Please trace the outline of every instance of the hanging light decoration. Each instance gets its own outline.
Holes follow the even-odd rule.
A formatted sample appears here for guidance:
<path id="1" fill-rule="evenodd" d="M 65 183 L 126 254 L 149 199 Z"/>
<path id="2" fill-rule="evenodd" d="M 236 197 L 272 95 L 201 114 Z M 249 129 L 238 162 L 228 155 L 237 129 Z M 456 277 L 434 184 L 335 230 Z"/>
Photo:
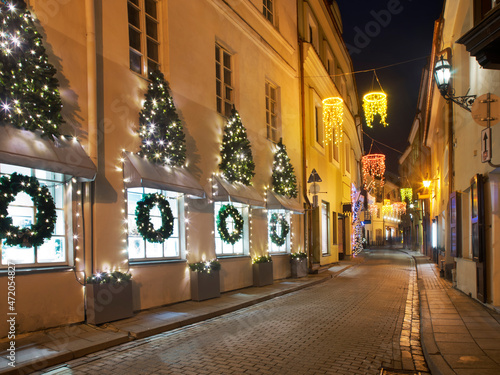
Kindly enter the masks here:
<path id="1" fill-rule="evenodd" d="M 369 154 L 362 157 L 362 161 L 363 181 L 365 189 L 367 188 L 369 183 L 374 179 L 380 180 L 380 186 L 383 186 L 384 181 L 383 177 L 385 172 L 385 155 L 381 154 Z"/>
<path id="2" fill-rule="evenodd" d="M 325 125 L 326 129 L 326 138 L 325 142 L 327 145 L 330 141 L 337 145 L 342 142 L 343 124 L 343 99 L 339 97 L 331 97 L 323 100 L 323 121 Z"/>
<path id="3" fill-rule="evenodd" d="M 387 95 L 383 92 L 371 92 L 363 96 L 363 108 L 365 115 L 366 123 L 368 127 L 373 127 L 372 124 L 375 115 L 380 115 L 380 123 L 385 127 L 389 125 L 386 121 L 387 115 Z"/>
<path id="4" fill-rule="evenodd" d="M 400 191 L 401 198 L 403 202 L 409 201 L 407 202 L 411 203 L 412 202 L 413 196 L 412 188 L 401 188 Z"/>
<path id="5" fill-rule="evenodd" d="M 404 202 L 396 202 L 392 204 L 393 208 L 393 213 L 394 211 L 396 215 L 401 215 L 406 213 L 406 203 Z"/>
<path id="6" fill-rule="evenodd" d="M 391 216 L 393 213 L 393 205 L 390 204 L 390 200 L 384 200 L 384 204 L 382 208 L 382 213 L 384 217 L 387 216 Z"/>
<path id="7" fill-rule="evenodd" d="M 374 204 L 370 204 L 369 206 L 369 210 L 372 217 L 376 217 L 376 216 L 378 212 L 378 206 L 375 202 Z"/>

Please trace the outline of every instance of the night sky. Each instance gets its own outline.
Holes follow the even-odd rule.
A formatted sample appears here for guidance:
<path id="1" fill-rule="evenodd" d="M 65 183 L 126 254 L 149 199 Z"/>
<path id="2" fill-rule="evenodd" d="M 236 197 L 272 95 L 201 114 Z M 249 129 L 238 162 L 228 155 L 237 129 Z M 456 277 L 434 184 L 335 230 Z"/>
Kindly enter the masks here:
<path id="1" fill-rule="evenodd" d="M 422 70 L 431 51 L 434 23 L 440 16 L 444 0 L 337 0 L 341 13 L 343 24 L 343 38 L 350 51 L 355 71 L 377 68 L 415 59 L 419 60 L 383 69 L 377 69 L 377 75 L 384 91 L 388 96 L 388 111 L 387 122 L 389 126 L 385 128 L 377 121 L 380 117 L 376 116 L 372 129 L 367 127 L 363 117 L 363 130 L 376 140 L 401 151 L 401 154 L 374 142 L 371 153 L 382 153 L 386 155 L 387 170 L 398 173 L 398 160 L 408 145 L 408 137 L 415 114 Z M 379 87 L 372 71 L 356 74 L 358 93 L 361 106 L 363 95 L 371 91 L 372 83 L 374 91 L 379 91 Z M 372 142 L 368 137 L 364 136 L 365 153 L 369 153 Z"/>

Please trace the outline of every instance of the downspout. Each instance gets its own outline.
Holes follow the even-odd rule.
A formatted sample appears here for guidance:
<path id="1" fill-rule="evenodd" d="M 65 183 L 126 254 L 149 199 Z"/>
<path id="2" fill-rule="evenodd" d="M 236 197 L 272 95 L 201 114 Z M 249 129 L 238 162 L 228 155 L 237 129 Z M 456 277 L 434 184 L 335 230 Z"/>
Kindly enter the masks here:
<path id="1" fill-rule="evenodd" d="M 87 89 L 88 123 L 88 152 L 91 159 L 97 167 L 97 159 L 98 140 L 97 123 L 97 63 L 96 40 L 95 11 L 95 0 L 85 0 L 86 28 L 87 66 Z M 90 202 L 90 242 L 90 273 L 94 275 L 94 240 L 93 236 L 94 228 L 94 216 L 95 182 L 90 182 L 87 191 Z"/>

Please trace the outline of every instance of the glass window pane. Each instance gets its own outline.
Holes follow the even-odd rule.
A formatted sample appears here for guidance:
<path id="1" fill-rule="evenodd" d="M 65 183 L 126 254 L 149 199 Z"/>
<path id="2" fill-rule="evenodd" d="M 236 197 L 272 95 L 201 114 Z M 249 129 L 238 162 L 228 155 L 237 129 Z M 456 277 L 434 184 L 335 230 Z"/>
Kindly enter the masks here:
<path id="1" fill-rule="evenodd" d="M 229 101 L 233 100 L 232 99 L 232 90 L 231 88 L 226 86 L 225 89 L 225 99 Z"/>
<path id="2" fill-rule="evenodd" d="M 159 62 L 159 56 L 158 52 L 159 48 L 158 49 L 158 44 L 152 40 L 148 38 L 147 43 L 147 50 L 148 58 L 149 58 L 157 62 L 158 60 Z"/>
<path id="3" fill-rule="evenodd" d="M 158 39 L 158 23 L 152 20 L 151 18 L 147 17 L 146 20 L 146 32 L 148 36 L 157 41 Z"/>
<path id="4" fill-rule="evenodd" d="M 169 238 L 164 244 L 164 256 L 167 257 L 178 257 L 179 255 L 179 242 L 177 238 Z"/>
<path id="5" fill-rule="evenodd" d="M 159 70 L 159 65 L 158 63 L 151 60 L 148 60 L 148 74 L 149 74 L 157 70 Z"/>
<path id="6" fill-rule="evenodd" d="M 31 176 L 32 174 L 31 169 L 29 168 L 6 164 L 0 164 L 0 172 L 3 174 L 11 174 L 15 172 L 22 175 Z"/>
<path id="7" fill-rule="evenodd" d="M 157 15 L 157 10 L 156 1 L 152 0 L 145 0 L 145 5 L 146 13 L 152 17 L 156 19 L 158 18 Z"/>
<path id="8" fill-rule="evenodd" d="M 216 81 L 216 94 L 219 98 L 220 97 L 222 96 L 222 92 L 221 91 L 222 85 L 220 81 Z"/>
<path id="9" fill-rule="evenodd" d="M 9 215 L 12 219 L 12 225 L 16 226 L 20 228 L 25 228 L 29 227 L 33 224 L 34 220 L 34 212 L 33 208 L 29 207 L 18 207 L 9 205 L 8 210 Z"/>
<path id="10" fill-rule="evenodd" d="M 217 96 L 216 104 L 217 108 L 217 112 L 220 113 L 222 113 L 222 100 L 218 97 Z"/>
<path id="11" fill-rule="evenodd" d="M 147 242 L 146 240 L 146 258 L 159 258 L 163 257 L 163 245 L 160 243 L 155 243 Z"/>
<path id="12" fill-rule="evenodd" d="M 227 116 L 230 116 L 232 109 L 232 103 L 225 102 L 224 104 L 225 106 L 225 113 L 223 113 Z"/>
<path id="13" fill-rule="evenodd" d="M 128 23 L 132 25 L 139 29 L 140 29 L 140 10 L 131 4 L 129 2 L 128 7 Z"/>
<path id="14" fill-rule="evenodd" d="M 53 237 L 49 240 L 46 240 L 37 250 L 37 261 L 40 262 L 47 263 L 64 262 L 66 253 L 65 248 L 65 242 L 63 237 Z"/>
<path id="15" fill-rule="evenodd" d="M 215 48 L 216 61 L 219 62 L 220 62 L 220 48 L 216 43 Z"/>
<path id="16" fill-rule="evenodd" d="M 129 27 L 129 43 L 130 47 L 134 48 L 135 50 L 140 51 L 141 49 L 141 32 L 131 27 Z"/>
<path id="17" fill-rule="evenodd" d="M 140 237 L 134 236 L 130 236 L 129 239 L 129 249 L 128 247 L 129 254 L 129 259 L 145 258 L 145 249 L 144 245 L 145 241 Z"/>
<path id="18" fill-rule="evenodd" d="M 224 82 L 225 84 L 230 86 L 231 84 L 231 71 L 226 69 L 224 69 Z"/>
<path id="19" fill-rule="evenodd" d="M 216 76 L 217 80 L 220 80 L 221 78 L 221 66 L 217 61 L 216 64 Z"/>
<path id="20" fill-rule="evenodd" d="M 142 68 L 142 56 L 136 52 L 131 50 L 130 53 L 130 69 L 135 72 L 139 74 L 141 74 Z"/>
<path id="21" fill-rule="evenodd" d="M 65 228 L 64 211 L 62 210 L 56 210 L 57 218 L 54 234 L 56 235 L 63 236 L 65 235 Z"/>
<path id="22" fill-rule="evenodd" d="M 139 0 L 129 0 L 129 2 L 134 4 L 138 6 L 139 6 Z"/>
<path id="23" fill-rule="evenodd" d="M 30 264 L 35 263 L 35 257 L 33 248 L 28 248 L 16 246 L 14 247 L 9 246 L 5 246 L 4 241 L 2 241 L 2 264 L 7 265 L 10 261 L 10 263 L 21 264 Z"/>
<path id="24" fill-rule="evenodd" d="M 32 199 L 31 196 L 24 192 L 20 192 L 15 196 L 15 200 L 11 203 L 10 202 L 9 208 L 12 206 L 33 206 L 34 204 Z M 9 213 L 10 215 L 10 210 Z"/>
<path id="25" fill-rule="evenodd" d="M 225 68 L 230 69 L 231 67 L 231 55 L 224 51 L 223 54 L 223 64 Z"/>

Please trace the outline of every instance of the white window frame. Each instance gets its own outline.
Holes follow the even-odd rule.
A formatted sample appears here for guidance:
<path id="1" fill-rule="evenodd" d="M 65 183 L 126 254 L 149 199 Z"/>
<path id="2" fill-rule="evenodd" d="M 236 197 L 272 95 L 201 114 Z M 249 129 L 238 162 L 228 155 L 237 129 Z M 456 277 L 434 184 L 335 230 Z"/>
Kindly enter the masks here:
<path id="1" fill-rule="evenodd" d="M 146 188 L 130 188 L 126 190 L 127 198 L 127 211 L 128 233 L 127 239 L 129 260 L 131 262 L 143 262 L 176 260 L 185 259 L 185 229 L 184 194 L 170 191 Z M 171 237 L 161 244 L 152 243 L 147 241 L 138 233 L 136 225 L 136 217 L 135 213 L 136 207 L 135 201 L 131 199 L 131 194 L 141 194 L 141 200 L 146 194 L 153 193 L 163 195 L 172 207 L 174 202 L 178 208 L 172 208 L 172 213 L 174 217 L 174 232 Z M 150 213 L 155 229 L 161 225 L 161 217 L 159 217 L 159 210 L 155 216 L 154 213 L 158 210 L 156 206 Z M 166 255 L 167 246 L 171 246 L 174 240 L 178 250 L 176 255 Z M 162 256 L 148 256 L 148 252 L 161 245 L 161 250 Z M 144 256 L 134 256 L 135 248 L 138 243 Z"/>
<path id="2" fill-rule="evenodd" d="M 344 134 L 344 143 L 343 141 L 344 147 L 344 168 L 345 172 L 347 175 L 351 175 L 351 163 L 352 165 L 351 156 L 351 144 L 350 139 L 346 136 L 348 135 Z"/>
<path id="3" fill-rule="evenodd" d="M 317 22 L 315 17 L 310 8 L 307 5 L 306 10 L 306 14 L 307 12 L 306 18 L 307 30 L 306 28 L 307 36 L 307 42 L 309 42 L 319 54 L 319 31 L 318 22 Z"/>
<path id="4" fill-rule="evenodd" d="M 264 16 L 270 23 L 274 25 L 275 23 L 275 6 L 274 1 L 276 0 L 262 0 L 263 2 L 263 10 L 262 12 Z"/>
<path id="5" fill-rule="evenodd" d="M 35 268 L 51 266 L 66 266 L 73 263 L 73 243 L 69 239 L 73 237 L 72 222 L 72 204 L 71 189 L 67 189 L 67 176 L 57 173 L 41 170 L 6 164 L 0 164 L 0 175 L 9 175 L 15 172 L 22 175 L 35 177 L 39 180 L 40 184 L 48 187 L 54 200 L 56 207 L 57 218 L 54 231 L 50 239 L 45 239 L 42 245 L 29 248 L 14 246 L 6 246 L 6 250 L 12 249 L 16 253 L 32 251 L 34 262 L 19 262 L 19 259 L 13 259 L 4 254 L 3 249 L 4 245 L 0 245 L 2 256 L 0 268 L 4 269 L 8 267 L 9 260 L 19 268 Z M 8 209 L 10 214 L 13 210 L 17 209 L 26 211 L 31 208 L 32 212 L 31 218 L 26 220 L 35 221 L 36 210 L 30 197 L 24 193 L 20 193 L 16 196 L 16 200 L 10 204 Z M 39 257 L 44 246 L 55 247 L 57 243 L 64 248 L 62 252 L 63 259 L 55 261 L 39 261 Z M 13 225 L 20 226 L 18 222 L 20 215 L 13 215 Z M 45 173 L 50 173 L 53 177 L 48 179 L 42 177 Z M 31 204 L 21 203 L 22 200 L 31 201 Z M 26 225 L 31 225 L 31 223 L 26 222 Z"/>
<path id="6" fill-rule="evenodd" d="M 323 118 L 323 113 L 322 102 L 317 93 L 311 88 L 312 96 L 312 119 L 311 123 L 314 124 L 313 131 L 314 143 L 318 149 L 324 152 L 325 133 L 324 129 Z"/>
<path id="7" fill-rule="evenodd" d="M 290 247 L 291 225 L 291 214 L 289 210 L 281 209 L 269 209 L 267 217 L 268 223 L 268 252 L 274 254 L 281 254 L 290 252 Z M 289 225 L 290 229 L 289 233 L 287 235 L 285 242 L 281 247 L 271 241 L 270 232 L 269 228 L 270 228 L 271 215 L 274 213 L 284 216 L 285 219 Z M 278 224 L 277 228 L 277 232 L 280 233 L 280 228 Z"/>
<path id="8" fill-rule="evenodd" d="M 147 77 L 151 71 L 160 68 L 160 37 L 161 33 L 160 24 L 160 10 L 159 1 L 155 0 L 127 0 L 127 10 L 130 22 L 130 9 L 133 9 L 139 13 L 139 25 L 135 25 L 129 22 L 129 66 L 132 71 L 143 76 Z M 133 47 L 130 36 L 132 32 L 138 33 L 140 45 L 139 49 Z M 155 5 L 156 17 L 152 14 L 146 12 L 146 3 Z M 148 44 L 156 45 L 156 52 L 157 56 L 155 56 L 149 51 Z M 133 56 L 140 58 L 140 62 L 136 69 L 132 61 Z M 151 29 L 148 33 L 148 25 L 155 25 L 156 31 L 156 36 L 151 33 Z"/>
<path id="9" fill-rule="evenodd" d="M 266 79 L 265 86 L 266 117 L 267 138 L 273 142 L 278 143 L 281 136 L 281 127 L 280 104 L 280 89 L 277 85 L 270 81 Z M 270 94 L 273 89 L 275 94 L 274 100 Z M 274 127 L 273 124 L 273 119 L 274 121 Z"/>
<path id="10" fill-rule="evenodd" d="M 231 111 L 234 104 L 235 93 L 234 82 L 235 77 L 234 70 L 235 59 L 233 54 L 219 42 L 216 42 L 215 47 L 216 82 L 216 111 L 223 116 L 228 117 L 231 115 Z M 226 54 L 229 58 L 229 65 L 226 64 L 225 58 Z"/>
<path id="11" fill-rule="evenodd" d="M 321 217 L 321 248 L 322 256 L 328 256 L 331 254 L 330 247 L 330 220 L 331 222 L 330 213 L 330 205 L 328 202 L 322 201 L 320 213 Z M 326 224 L 325 221 L 325 215 L 326 217 Z"/>
<path id="12" fill-rule="evenodd" d="M 218 258 L 236 256 L 245 256 L 249 254 L 249 213 L 250 207 L 245 204 L 234 202 L 224 201 L 222 202 L 214 202 L 214 225 L 215 229 L 214 233 L 215 249 L 215 253 Z M 244 219 L 243 234 L 239 241 L 232 245 L 224 242 L 221 238 L 217 228 L 217 217 L 220 210 L 223 205 L 233 205 Z M 231 225 L 232 219 L 229 215 L 227 221 Z M 228 232 L 232 232 L 232 227 L 230 226 Z"/>

